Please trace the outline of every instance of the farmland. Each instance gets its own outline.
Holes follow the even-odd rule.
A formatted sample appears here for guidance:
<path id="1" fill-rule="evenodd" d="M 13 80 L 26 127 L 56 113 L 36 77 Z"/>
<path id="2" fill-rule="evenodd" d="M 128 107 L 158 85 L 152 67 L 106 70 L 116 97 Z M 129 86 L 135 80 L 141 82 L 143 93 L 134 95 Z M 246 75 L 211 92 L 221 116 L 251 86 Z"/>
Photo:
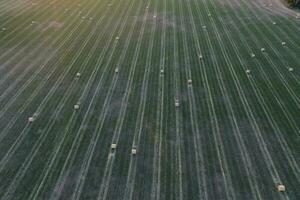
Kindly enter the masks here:
<path id="1" fill-rule="evenodd" d="M 115 200 L 195 200 L 296 200 L 300 199 L 300 19 L 300 12 L 285 7 L 280 0 L 84 0 L 0 0 L 0 200 L 102 200 L 106 199 Z M 277 184 L 285 185 L 285 192 L 278 192 Z"/>

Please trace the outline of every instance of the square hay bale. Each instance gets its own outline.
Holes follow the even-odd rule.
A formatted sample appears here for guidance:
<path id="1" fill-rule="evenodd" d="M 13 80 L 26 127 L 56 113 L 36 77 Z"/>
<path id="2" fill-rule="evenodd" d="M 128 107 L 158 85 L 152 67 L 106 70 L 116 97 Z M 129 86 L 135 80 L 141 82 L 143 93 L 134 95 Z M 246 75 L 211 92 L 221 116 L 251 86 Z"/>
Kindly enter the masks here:
<path id="1" fill-rule="evenodd" d="M 265 52 L 266 51 L 265 48 L 261 48 L 261 52 Z"/>
<path id="2" fill-rule="evenodd" d="M 287 69 L 291 72 L 294 71 L 294 68 L 289 67 L 291 68 Z"/>
<path id="3" fill-rule="evenodd" d="M 74 107 L 75 110 L 77 110 L 81 107 L 77 104 L 75 104 Z"/>
<path id="4" fill-rule="evenodd" d="M 192 80 L 191 79 L 187 79 L 189 80 L 187 81 L 190 86 L 192 84 Z"/>
<path id="5" fill-rule="evenodd" d="M 131 155 L 136 155 L 137 153 L 137 149 L 136 148 L 132 148 L 131 153 L 133 154 Z"/>
<path id="6" fill-rule="evenodd" d="M 201 61 L 203 59 L 203 55 L 201 54 L 198 56 Z"/>
<path id="7" fill-rule="evenodd" d="M 286 42 L 283 42 L 281 43 L 283 47 L 284 46 L 286 45 Z"/>
<path id="8" fill-rule="evenodd" d="M 163 68 L 162 70 L 161 68 L 160 73 L 163 74 L 164 72 Z"/>
<path id="9" fill-rule="evenodd" d="M 251 58 L 254 58 L 255 56 L 255 54 L 253 53 L 251 53 Z"/>
<path id="10" fill-rule="evenodd" d="M 117 67 L 115 70 L 115 73 L 118 73 L 119 71 L 119 69 Z"/>
<path id="11" fill-rule="evenodd" d="M 113 143 L 112 145 L 111 143 L 111 148 L 112 150 L 116 149 L 117 145 L 118 144 Z"/>
<path id="12" fill-rule="evenodd" d="M 286 189 L 284 185 L 282 184 L 278 184 L 277 187 L 277 191 L 280 192 L 284 192 Z"/>
<path id="13" fill-rule="evenodd" d="M 179 100 L 177 99 L 175 99 L 175 107 L 179 107 Z"/>
<path id="14" fill-rule="evenodd" d="M 251 72 L 251 70 L 247 69 L 246 72 L 248 74 L 252 73 Z"/>
<path id="15" fill-rule="evenodd" d="M 272 22 L 273 26 L 274 25 L 278 24 L 276 22 Z"/>
<path id="16" fill-rule="evenodd" d="M 34 118 L 33 117 L 29 117 L 28 120 L 29 124 L 30 123 L 34 122 Z"/>
<path id="17" fill-rule="evenodd" d="M 78 72 L 77 74 L 76 72 L 76 77 L 78 77 L 78 79 L 81 75 L 82 74 Z"/>

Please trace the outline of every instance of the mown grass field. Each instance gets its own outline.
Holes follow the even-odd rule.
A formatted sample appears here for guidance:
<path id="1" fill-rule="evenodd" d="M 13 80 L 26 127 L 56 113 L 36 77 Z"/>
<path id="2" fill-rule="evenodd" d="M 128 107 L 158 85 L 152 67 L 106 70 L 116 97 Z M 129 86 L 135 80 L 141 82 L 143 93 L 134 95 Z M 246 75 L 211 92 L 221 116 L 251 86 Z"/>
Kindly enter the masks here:
<path id="1" fill-rule="evenodd" d="M 0 0 L 0 200 L 100 200 L 104 199 L 119 200 L 203 200 L 300 200 L 300 17 L 296 11 L 285 8 L 280 1 L 272 0 L 123 0 Z M 286 192 L 277 192 L 276 184 L 285 184 Z M 132 148 L 136 148 L 137 154 L 131 155 Z M 73 109 L 75 104 L 81 105 L 78 110 Z M 117 144 L 116 149 L 111 149 L 111 144 Z M 29 117 L 35 120 L 30 124 Z"/>

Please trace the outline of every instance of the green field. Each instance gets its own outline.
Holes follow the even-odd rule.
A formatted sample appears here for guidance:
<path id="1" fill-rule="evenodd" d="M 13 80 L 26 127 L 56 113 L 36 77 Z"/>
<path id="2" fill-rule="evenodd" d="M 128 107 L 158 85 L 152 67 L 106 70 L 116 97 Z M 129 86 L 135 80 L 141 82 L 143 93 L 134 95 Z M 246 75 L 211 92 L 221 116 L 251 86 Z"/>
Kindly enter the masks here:
<path id="1" fill-rule="evenodd" d="M 300 200 L 300 13 L 296 10 L 290 10 L 277 0 L 63 0 L 0 0 L 0 200 L 9 200 L 178 200 Z M 277 184 L 284 184 L 285 192 L 277 191 Z M 80 109 L 74 109 L 74 105 L 78 105 Z M 132 149 L 136 150 L 136 155 L 132 154 Z"/>

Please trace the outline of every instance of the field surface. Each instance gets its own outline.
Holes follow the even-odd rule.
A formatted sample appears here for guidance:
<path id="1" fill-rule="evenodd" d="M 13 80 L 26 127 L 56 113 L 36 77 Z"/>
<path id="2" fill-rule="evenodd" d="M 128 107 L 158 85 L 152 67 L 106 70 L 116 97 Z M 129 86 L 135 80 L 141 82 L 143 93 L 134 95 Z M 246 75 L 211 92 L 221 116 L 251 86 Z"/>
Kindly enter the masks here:
<path id="1" fill-rule="evenodd" d="M 7 200 L 218 200 L 300 200 L 300 14 L 283 6 L 280 0 L 53 0 L 0 0 L 0 200 Z M 284 184 L 286 192 L 277 192 L 277 184 Z"/>

